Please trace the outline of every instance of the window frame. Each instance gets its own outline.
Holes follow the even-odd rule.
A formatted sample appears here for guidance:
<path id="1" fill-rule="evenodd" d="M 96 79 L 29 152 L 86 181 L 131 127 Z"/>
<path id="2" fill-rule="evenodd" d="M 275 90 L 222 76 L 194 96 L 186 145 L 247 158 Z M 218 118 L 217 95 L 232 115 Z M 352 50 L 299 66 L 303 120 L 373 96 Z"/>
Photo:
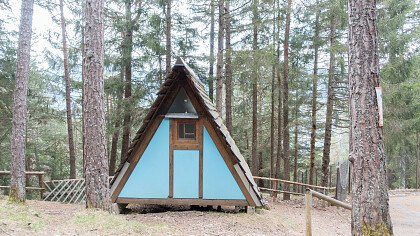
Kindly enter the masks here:
<path id="1" fill-rule="evenodd" d="M 184 122 L 177 122 L 177 139 L 186 140 L 195 140 L 197 137 L 197 131 L 196 122 L 190 122 L 186 121 Z M 191 125 L 194 130 L 192 131 L 194 132 L 187 132 L 187 125 Z M 180 129 L 181 131 L 181 126 L 183 127 L 183 131 L 184 137 L 180 137 L 181 134 Z M 190 135 L 194 137 L 187 137 L 187 134 L 188 136 Z"/>
<path id="2" fill-rule="evenodd" d="M 179 118 L 175 119 L 171 119 L 171 142 L 174 149 L 196 150 L 199 148 L 200 133 L 201 133 L 199 129 L 199 123 L 198 119 L 182 119 Z M 180 138 L 179 135 L 179 125 L 182 124 L 194 124 L 195 126 L 195 138 Z"/>

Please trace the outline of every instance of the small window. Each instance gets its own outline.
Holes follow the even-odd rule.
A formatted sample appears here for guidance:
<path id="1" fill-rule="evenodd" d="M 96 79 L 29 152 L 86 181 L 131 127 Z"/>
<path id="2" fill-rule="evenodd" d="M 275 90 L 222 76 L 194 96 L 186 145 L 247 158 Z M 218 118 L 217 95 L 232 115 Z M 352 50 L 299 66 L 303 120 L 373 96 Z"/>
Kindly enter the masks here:
<path id="1" fill-rule="evenodd" d="M 178 93 L 170 107 L 168 113 L 180 113 L 197 114 L 197 113 L 193 105 L 184 88 L 181 88 Z"/>
<path id="2" fill-rule="evenodd" d="M 196 128 L 195 123 L 178 123 L 178 138 L 181 139 L 188 139 L 195 140 L 196 138 Z"/>

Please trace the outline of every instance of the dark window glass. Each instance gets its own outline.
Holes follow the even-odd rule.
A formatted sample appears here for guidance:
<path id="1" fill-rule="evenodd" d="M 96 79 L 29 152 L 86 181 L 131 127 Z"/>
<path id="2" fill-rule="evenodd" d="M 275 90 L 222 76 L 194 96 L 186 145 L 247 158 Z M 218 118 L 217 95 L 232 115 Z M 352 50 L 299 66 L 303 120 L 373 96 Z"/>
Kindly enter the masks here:
<path id="1" fill-rule="evenodd" d="M 168 113 L 182 113 L 197 114 L 197 113 L 192 104 L 184 88 L 181 88 L 170 107 Z"/>
<path id="2" fill-rule="evenodd" d="M 178 123 L 178 138 L 181 139 L 195 139 L 196 137 L 196 128 L 195 123 Z"/>

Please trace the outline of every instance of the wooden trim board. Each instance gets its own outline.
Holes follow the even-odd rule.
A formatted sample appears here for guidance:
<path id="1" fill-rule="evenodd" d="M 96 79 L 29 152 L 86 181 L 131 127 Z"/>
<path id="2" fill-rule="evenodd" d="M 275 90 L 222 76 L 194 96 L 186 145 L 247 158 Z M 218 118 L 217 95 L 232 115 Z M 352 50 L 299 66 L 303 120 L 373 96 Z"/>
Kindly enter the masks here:
<path id="1" fill-rule="evenodd" d="M 115 203 L 126 204 L 148 204 L 171 205 L 202 205 L 204 206 L 209 205 L 232 206 L 247 206 L 249 205 L 247 201 L 245 200 L 223 200 L 201 199 L 178 199 L 174 198 L 160 199 L 149 199 L 143 198 L 145 199 L 137 198 L 117 198 Z"/>

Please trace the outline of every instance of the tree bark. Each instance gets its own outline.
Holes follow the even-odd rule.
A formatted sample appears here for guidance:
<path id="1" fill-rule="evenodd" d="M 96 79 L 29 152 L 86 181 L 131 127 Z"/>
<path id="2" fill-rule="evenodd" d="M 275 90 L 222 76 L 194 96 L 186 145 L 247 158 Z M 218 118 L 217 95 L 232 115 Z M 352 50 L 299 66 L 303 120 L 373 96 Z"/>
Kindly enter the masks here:
<path id="1" fill-rule="evenodd" d="M 14 96 L 11 143 L 11 152 L 12 156 L 11 165 L 10 200 L 15 201 L 24 202 L 26 197 L 25 184 L 25 157 L 26 145 L 25 141 L 26 137 L 27 100 L 28 80 L 29 76 L 30 56 L 31 45 L 32 25 L 33 10 L 34 0 L 24 0 L 21 5 L 21 17 L 19 31 L 19 37 L 17 53 L 16 76 L 16 82 Z"/>
<path id="2" fill-rule="evenodd" d="M 327 187 L 328 183 L 328 178 L 331 173 L 329 173 L 330 155 L 331 142 L 332 122 L 333 108 L 334 96 L 335 74 L 335 53 L 333 48 L 336 42 L 336 37 L 335 33 L 336 29 L 336 23 L 335 12 L 331 12 L 330 21 L 330 34 L 329 38 L 330 42 L 330 55 L 328 77 L 328 86 L 326 112 L 326 117 L 324 137 L 323 153 L 322 162 L 322 174 L 323 174 L 321 182 L 321 186 Z"/>
<path id="3" fill-rule="evenodd" d="M 380 86 L 379 73 L 379 63 L 378 40 L 376 20 L 376 0 L 349 0 L 349 85 L 350 119 L 349 159 L 351 163 L 352 201 L 352 214 L 351 227 L 352 235 L 393 235 L 393 230 L 389 210 L 389 200 L 387 184 L 387 173 L 382 130 L 379 126 L 378 103 L 377 103 L 375 87 Z"/>
<path id="4" fill-rule="evenodd" d="M 278 90 L 278 101 L 277 120 L 278 118 L 277 127 L 277 131 L 278 135 L 277 142 L 277 155 L 275 167 L 275 178 L 280 180 L 281 165 L 281 161 L 283 157 L 282 139 L 283 121 L 282 108 L 283 101 L 282 90 L 282 82 L 280 74 L 280 17 L 280 1 L 277 1 L 277 22 L 278 28 L 276 38 L 277 38 L 276 61 L 277 82 Z M 273 189 L 278 189 L 278 182 L 274 180 L 273 185 L 274 183 Z M 273 192 L 273 200 L 277 199 L 277 192 Z"/>
<path id="5" fill-rule="evenodd" d="M 115 121 L 114 129 L 111 140 L 111 149 L 110 153 L 109 170 L 109 175 L 112 176 L 115 174 L 116 164 L 118 146 L 118 142 L 120 131 L 121 121 L 122 120 L 117 117 Z M 121 110 L 121 106 L 122 92 L 117 92 L 117 101 L 116 114 L 120 114 L 122 109 Z M 120 75 L 121 82 L 123 82 L 124 78 L 124 69 L 122 65 Z"/>
<path id="6" fill-rule="evenodd" d="M 132 90 L 132 86 L 131 82 L 132 78 L 132 60 L 133 38 L 133 26 L 131 10 L 131 0 L 125 0 L 125 31 L 123 47 L 123 60 L 125 73 L 124 94 L 124 109 L 123 130 L 121 152 L 121 162 L 125 160 L 128 150 L 130 141 L 131 125 L 131 116 L 132 106 L 131 102 Z"/>
<path id="7" fill-rule="evenodd" d="M 419 165 L 420 151 L 420 147 L 419 132 L 417 132 L 416 135 L 416 148 L 417 146 L 416 151 L 416 187 L 414 188 L 419 189 L 419 184 L 418 180 L 419 176 Z"/>
<path id="8" fill-rule="evenodd" d="M 299 126 L 298 113 L 299 108 L 298 99 L 298 94 L 296 91 L 295 115 L 295 120 L 294 139 L 294 162 L 293 181 L 296 182 L 297 182 L 298 174 L 297 172 L 298 168 L 297 169 L 298 161 L 299 148 L 298 137 L 298 132 Z M 298 185 L 293 185 L 293 189 L 296 193 Z"/>
<path id="9" fill-rule="evenodd" d="M 270 178 L 274 178 L 275 176 L 275 122 L 275 88 L 276 68 L 277 58 L 275 58 L 273 62 L 272 69 L 271 90 L 271 107 L 270 122 L 271 126 L 270 133 Z M 277 38 L 276 25 L 277 21 L 276 17 L 276 13 L 274 10 L 273 23 L 273 54 L 276 55 L 276 48 Z M 274 189 L 273 188 L 273 183 L 274 182 L 270 181 L 270 188 Z M 274 1 L 274 5 L 276 4 Z"/>
<path id="10" fill-rule="evenodd" d="M 214 82 L 213 84 L 214 78 L 214 60 L 215 62 L 214 54 L 214 50 L 215 28 L 215 0 L 211 0 L 210 11 L 210 45 L 209 72 L 208 87 L 209 85 L 209 96 L 212 102 L 214 99 Z"/>
<path id="11" fill-rule="evenodd" d="M 108 211 L 110 207 L 107 152 L 106 147 L 106 134 L 104 104 L 104 82 L 103 75 L 104 53 L 104 4 L 103 0 L 86 0 L 84 20 L 85 18 L 84 45 L 85 56 L 83 59 L 83 95 L 84 131 L 85 143 L 84 148 L 86 192 L 86 207 L 100 208 Z"/>
<path id="12" fill-rule="evenodd" d="M 288 96 L 289 92 L 288 90 L 289 72 L 289 68 L 288 64 L 289 60 L 289 38 L 291 15 L 291 7 L 292 1 L 288 0 L 286 18 L 286 23 L 284 43 L 284 60 L 283 83 L 283 141 L 283 150 L 284 166 L 284 170 L 283 179 L 290 180 L 290 142 L 289 137 L 290 139 L 289 126 L 289 118 Z M 283 196 L 283 200 L 290 200 L 290 194 L 284 192 Z M 289 184 L 284 184 L 284 190 L 289 192 Z"/>
<path id="13" fill-rule="evenodd" d="M 110 158 L 109 165 L 109 175 L 112 176 L 115 174 L 116 164 L 116 160 L 118 144 L 119 135 L 120 127 L 120 119 L 117 118 L 115 123 L 114 130 L 112 135 L 111 144 Z M 122 110 L 118 107 L 117 108 L 117 112 Z M 119 106 L 121 105 L 116 105 Z"/>
<path id="14" fill-rule="evenodd" d="M 319 40 L 320 42 L 319 33 L 320 29 L 319 24 L 319 19 L 320 11 L 317 9 L 315 19 L 315 32 L 313 40 L 314 52 L 314 62 L 312 82 L 312 90 L 311 123 L 311 129 L 310 152 L 310 162 L 309 181 L 309 185 L 313 185 L 314 176 L 315 160 L 315 150 L 316 138 L 317 120 L 316 116 L 317 110 L 317 94 L 318 72 L 318 62 Z"/>
<path id="15" fill-rule="evenodd" d="M 257 84 L 258 80 L 258 67 L 257 63 L 258 59 L 257 57 L 258 49 L 258 22 L 259 18 L 258 13 L 258 0 L 254 0 L 253 7 L 253 44 L 252 42 L 253 48 L 253 56 L 254 62 L 252 66 L 253 70 L 252 77 L 253 75 L 252 90 L 252 144 L 251 155 L 252 171 L 253 175 L 258 175 L 259 170 L 258 169 L 259 166 L 258 163 L 257 151 L 258 147 L 258 134 L 257 136 L 258 128 L 257 108 L 258 98 L 257 96 L 258 90 Z"/>
<path id="16" fill-rule="evenodd" d="M 225 39 L 226 37 L 225 44 L 226 49 L 225 70 L 225 81 L 226 95 L 225 99 L 226 107 L 226 126 L 229 132 L 232 132 L 233 127 L 232 126 L 232 96 L 233 92 L 232 79 L 232 65 L 231 57 L 232 53 L 231 40 L 231 25 L 230 4 L 230 0 L 226 0 L 225 3 L 225 18 L 226 32 Z"/>
<path id="17" fill-rule="evenodd" d="M 166 44 L 166 75 L 168 75 L 171 71 L 171 28 L 171 8 L 172 0 L 166 0 L 166 12 L 165 16 L 166 20 Z"/>
<path id="18" fill-rule="evenodd" d="M 61 23 L 63 54 L 64 78 L 65 82 L 66 104 L 66 113 L 67 123 L 68 139 L 69 153 L 70 175 L 70 179 L 76 179 L 76 160 L 74 140 L 72 121 L 71 100 L 71 85 L 69 69 L 68 58 L 68 50 L 66 38 L 66 24 L 64 14 L 64 9 L 63 11 L 64 5 L 63 0 L 60 0 L 60 9 Z"/>
<path id="19" fill-rule="evenodd" d="M 218 40 L 217 64 L 216 67 L 216 109 L 219 114 L 222 115 L 222 98 L 223 82 L 222 78 L 223 64 L 223 50 L 224 28 L 224 0 L 219 0 L 218 3 L 219 15 Z"/>

